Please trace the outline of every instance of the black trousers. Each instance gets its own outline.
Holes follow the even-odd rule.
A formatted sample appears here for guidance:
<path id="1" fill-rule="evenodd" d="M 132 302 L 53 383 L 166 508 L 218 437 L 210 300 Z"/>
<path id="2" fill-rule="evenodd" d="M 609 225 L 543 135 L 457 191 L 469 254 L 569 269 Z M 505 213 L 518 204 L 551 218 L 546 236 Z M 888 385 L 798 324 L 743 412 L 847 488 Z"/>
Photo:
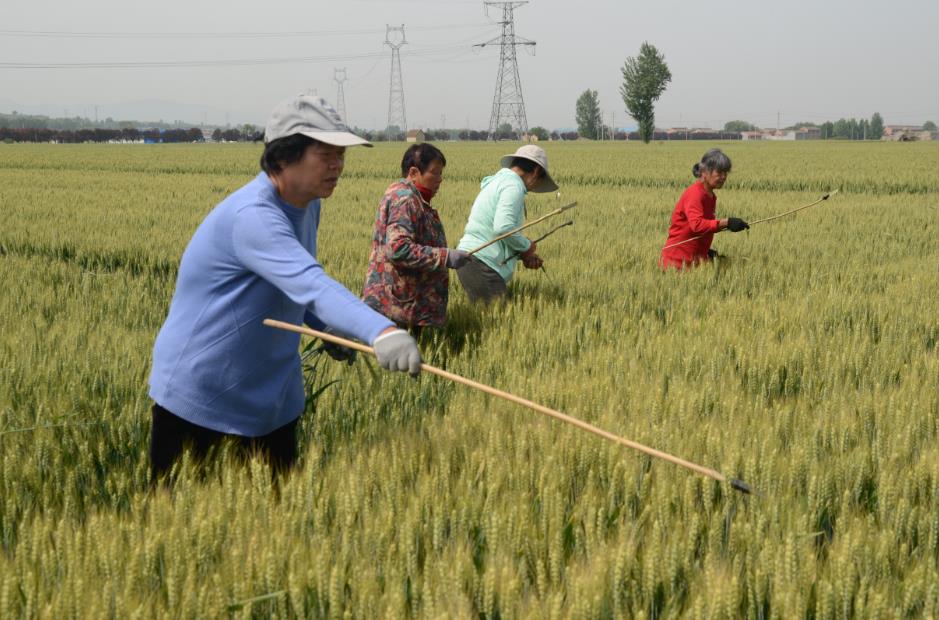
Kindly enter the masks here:
<path id="1" fill-rule="evenodd" d="M 469 301 L 474 303 L 480 301 L 487 303 L 507 295 L 508 289 L 506 282 L 498 273 L 475 256 L 471 256 L 469 260 L 464 266 L 457 270 L 457 276 L 467 295 Z"/>
<path id="2" fill-rule="evenodd" d="M 151 480 L 155 482 L 168 473 L 177 459 L 185 449 L 189 448 L 198 461 L 204 459 L 210 449 L 229 437 L 246 457 L 258 454 L 267 459 L 274 471 L 280 473 L 287 471 L 296 463 L 297 455 L 296 429 L 299 418 L 281 427 L 266 435 L 258 437 L 247 437 L 222 433 L 188 422 L 155 403 L 152 408 L 152 424 L 150 446 Z"/>

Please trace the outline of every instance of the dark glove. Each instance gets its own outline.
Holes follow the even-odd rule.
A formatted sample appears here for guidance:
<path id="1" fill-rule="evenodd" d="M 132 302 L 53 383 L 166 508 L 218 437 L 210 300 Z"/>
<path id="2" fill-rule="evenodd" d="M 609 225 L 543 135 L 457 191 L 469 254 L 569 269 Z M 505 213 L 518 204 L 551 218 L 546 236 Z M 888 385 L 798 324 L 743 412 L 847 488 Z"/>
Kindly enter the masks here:
<path id="1" fill-rule="evenodd" d="M 346 361 L 350 366 L 354 363 L 356 356 L 356 351 L 344 346 L 324 340 L 322 344 L 319 348 L 327 353 L 333 360 L 340 361 Z M 338 335 L 331 328 L 327 327 L 324 331 L 328 334 L 333 335 Z"/>
<path id="2" fill-rule="evenodd" d="M 707 253 L 708 258 L 712 260 L 720 257 L 721 256 L 717 251 L 713 249 L 709 249 Z"/>
<path id="3" fill-rule="evenodd" d="M 745 220 L 738 218 L 732 217 L 728 219 L 728 229 L 732 232 L 739 232 L 750 228 L 749 224 Z"/>
<path id="4" fill-rule="evenodd" d="M 469 261 L 470 256 L 468 252 L 456 249 L 449 249 L 447 256 L 447 267 L 453 269 L 459 269 Z"/>

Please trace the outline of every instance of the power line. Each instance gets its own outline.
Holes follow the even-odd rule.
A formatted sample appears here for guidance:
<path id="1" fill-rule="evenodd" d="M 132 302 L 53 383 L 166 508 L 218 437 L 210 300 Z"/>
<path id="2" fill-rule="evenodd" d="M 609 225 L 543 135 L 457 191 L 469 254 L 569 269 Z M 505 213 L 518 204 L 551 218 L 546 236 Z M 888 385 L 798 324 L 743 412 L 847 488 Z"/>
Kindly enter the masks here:
<path id="1" fill-rule="evenodd" d="M 110 32 L 100 31 L 53 31 L 31 30 L 0 30 L 0 37 L 45 38 L 121 38 L 148 39 L 177 38 L 231 38 L 235 39 L 252 38 L 268 38 L 367 35 L 382 33 L 382 29 L 371 29 L 323 30 L 310 31 L 252 32 L 139 32 L 117 31 Z M 476 24 L 450 24 L 409 27 L 413 31 L 428 31 L 479 28 L 490 28 L 492 23 L 480 23 Z"/>
<path id="2" fill-rule="evenodd" d="M 46 69 L 113 69 L 136 68 L 177 68 L 202 67 L 245 66 L 329 62 L 358 60 L 384 57 L 384 52 L 368 52 L 368 53 L 322 56 L 242 59 L 175 61 L 113 61 L 91 62 L 0 62 L 0 69 L 21 69 L 25 70 Z M 404 56 L 427 57 L 446 55 L 468 50 L 467 46 L 443 46 L 445 47 L 420 49 L 405 53 Z"/>

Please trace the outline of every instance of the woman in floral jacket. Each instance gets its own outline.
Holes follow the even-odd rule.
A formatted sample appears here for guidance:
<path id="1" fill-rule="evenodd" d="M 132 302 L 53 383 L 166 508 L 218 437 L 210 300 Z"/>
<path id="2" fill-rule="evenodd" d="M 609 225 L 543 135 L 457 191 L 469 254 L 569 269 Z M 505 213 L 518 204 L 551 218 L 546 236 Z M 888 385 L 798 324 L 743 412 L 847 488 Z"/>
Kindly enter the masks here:
<path id="1" fill-rule="evenodd" d="M 363 294 L 364 302 L 402 327 L 407 328 L 439 327 L 445 324 L 449 284 L 448 269 L 457 269 L 468 261 L 467 252 L 448 248 L 445 233 L 437 211 L 431 205 L 431 200 L 440 187 L 446 160 L 441 151 L 432 144 L 413 144 L 405 153 L 401 164 L 402 178 L 389 186 L 380 202 L 375 222 L 371 251 Z"/>

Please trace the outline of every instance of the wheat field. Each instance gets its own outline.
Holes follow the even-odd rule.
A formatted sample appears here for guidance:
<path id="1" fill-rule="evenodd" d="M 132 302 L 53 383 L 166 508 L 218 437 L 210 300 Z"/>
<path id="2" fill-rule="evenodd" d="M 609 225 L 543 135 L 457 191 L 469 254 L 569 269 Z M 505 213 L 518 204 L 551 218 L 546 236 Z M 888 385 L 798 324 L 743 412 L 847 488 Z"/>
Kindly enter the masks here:
<path id="1" fill-rule="evenodd" d="M 182 462 L 174 489 L 152 491 L 148 481 L 149 355 L 172 295 L 178 259 L 196 226 L 217 202 L 258 173 L 258 145 L 1 145 L 0 153 L 0 617 L 643 618 L 939 617 L 939 199 L 939 145 L 926 143 L 723 143 L 735 166 L 718 199 L 718 214 L 756 220 L 808 204 L 833 188 L 840 194 L 814 208 L 713 241 L 728 260 L 681 274 L 660 272 L 656 262 L 676 199 L 691 180 L 690 167 L 712 143 L 545 143 L 560 195 L 528 195 L 529 219 L 575 200 L 574 223 L 540 244 L 547 272 L 518 271 L 510 304 L 484 310 L 470 306 L 453 278 L 449 325 L 421 340 L 425 361 L 565 412 L 617 434 L 745 480 L 759 491 L 753 497 L 512 405 L 425 374 L 417 381 L 383 372 L 363 356 L 351 367 L 313 356 L 308 360 L 310 391 L 322 390 L 301 419 L 301 465 L 277 484 L 262 463 L 237 464 L 224 452 L 204 471 Z M 326 270 L 356 293 L 361 292 L 377 200 L 397 175 L 403 144 L 381 144 L 373 149 L 351 149 L 335 196 L 324 203 L 318 248 Z M 457 242 L 480 182 L 516 144 L 437 143 L 449 160 L 436 202 L 452 245 Z M 531 230 L 533 237 L 560 222 L 560 217 Z"/>

